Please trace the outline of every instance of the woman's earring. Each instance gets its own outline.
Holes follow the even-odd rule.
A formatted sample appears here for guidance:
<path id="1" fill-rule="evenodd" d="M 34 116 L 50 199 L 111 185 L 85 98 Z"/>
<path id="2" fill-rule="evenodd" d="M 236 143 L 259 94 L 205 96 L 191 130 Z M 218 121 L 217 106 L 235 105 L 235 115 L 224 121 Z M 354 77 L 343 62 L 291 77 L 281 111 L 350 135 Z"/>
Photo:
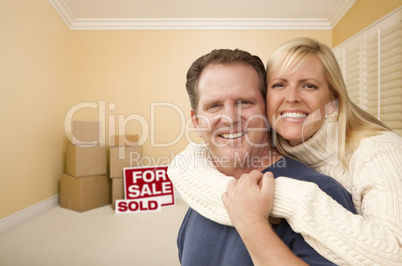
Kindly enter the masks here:
<path id="1" fill-rule="evenodd" d="M 325 114 L 325 119 L 329 118 L 328 117 L 328 114 Z"/>

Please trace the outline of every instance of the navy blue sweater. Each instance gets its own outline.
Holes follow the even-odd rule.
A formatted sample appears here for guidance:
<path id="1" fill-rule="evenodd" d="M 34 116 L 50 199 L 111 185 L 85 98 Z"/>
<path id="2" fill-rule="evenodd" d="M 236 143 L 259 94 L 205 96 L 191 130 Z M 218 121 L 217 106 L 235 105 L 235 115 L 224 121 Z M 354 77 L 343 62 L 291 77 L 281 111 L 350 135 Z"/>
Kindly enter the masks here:
<path id="1" fill-rule="evenodd" d="M 227 226 L 216 223 L 202 216 L 192 209 L 190 207 L 185 216 L 180 229 L 177 241 L 180 261 L 183 266 L 196 266 L 253 265 L 251 258 L 240 236 L 234 227 Z M 275 177 L 280 176 L 284 176 L 292 178 L 316 183 L 320 188 L 335 200 L 351 212 L 356 213 L 350 194 L 333 178 L 323 175 L 311 168 L 297 161 L 284 156 L 283 158 L 263 171 L 264 172 L 269 171 L 273 173 Z M 334 265 L 319 254 L 306 242 L 300 234 L 294 232 L 286 221 L 283 218 L 280 224 L 272 226 L 275 232 L 290 249 L 293 253 L 310 265 Z"/>

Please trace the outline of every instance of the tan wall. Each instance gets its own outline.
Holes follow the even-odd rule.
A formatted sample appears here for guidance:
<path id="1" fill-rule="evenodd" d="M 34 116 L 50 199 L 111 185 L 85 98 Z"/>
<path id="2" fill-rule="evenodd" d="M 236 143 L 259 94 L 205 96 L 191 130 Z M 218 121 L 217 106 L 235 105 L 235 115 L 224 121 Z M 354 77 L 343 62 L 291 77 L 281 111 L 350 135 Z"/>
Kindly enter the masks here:
<path id="1" fill-rule="evenodd" d="M 190 108 L 184 86 L 186 69 L 198 57 L 214 48 L 240 48 L 258 55 L 265 61 L 274 48 L 284 41 L 299 36 L 309 36 L 334 46 L 355 34 L 402 4 L 402 0 L 358 0 L 333 31 L 101 31 L 69 31 L 47 0 L 14 0 L 0 2 L 0 106 L 1 137 L 2 147 L 0 154 L 1 167 L 0 184 L 0 219 L 57 194 L 59 178 L 64 169 L 64 153 L 66 141 L 64 130 L 64 118 L 71 108 L 80 104 L 95 103 L 100 107 L 105 106 L 105 113 L 100 109 L 83 108 L 74 113 L 73 119 L 86 119 L 95 120 L 100 117 L 106 122 L 105 135 L 109 134 L 110 130 L 121 133 L 119 118 L 134 118 L 126 124 L 127 132 L 138 133 L 144 137 L 144 155 L 158 163 L 164 163 L 187 145 L 188 140 L 180 130 L 188 120 Z M 154 125 L 151 118 L 151 102 L 164 104 L 154 108 Z M 167 147 L 152 147 L 151 140 L 152 130 L 155 134 L 154 141 Z M 143 134 L 140 121 L 143 117 L 148 134 Z M 185 115 L 184 122 L 180 121 L 180 113 Z M 198 141 L 192 134 L 191 140 Z"/>
<path id="2" fill-rule="evenodd" d="M 63 120 L 68 104 L 70 85 L 70 32 L 51 6 L 47 0 L 15 0 L 11 1 L 0 1 L 0 119 L 1 124 L 0 139 L 1 143 L 0 160 L 1 169 L 0 182 L 0 219 L 58 194 L 58 180 L 63 170 L 63 158 L 65 139 L 63 129 Z"/>
<path id="3" fill-rule="evenodd" d="M 74 31 L 72 37 L 72 106 L 77 106 L 81 104 L 94 103 L 105 106 L 105 112 L 100 109 L 82 108 L 75 112 L 74 119 L 96 120 L 101 112 L 101 116 L 109 123 L 106 129 L 105 135 L 109 135 L 109 130 L 122 133 L 118 128 L 125 124 L 119 122 L 119 117 L 138 116 L 146 121 L 142 129 L 138 118 L 127 123 L 127 133 L 138 133 L 146 141 L 143 147 L 144 157 L 142 161 L 145 165 L 167 163 L 176 154 L 185 148 L 189 141 L 185 135 L 181 135 L 189 118 L 190 110 L 189 102 L 185 88 L 185 77 L 187 69 L 195 59 L 215 48 L 240 48 L 260 56 L 264 62 L 268 59 L 268 55 L 282 42 L 300 36 L 309 36 L 331 45 L 331 31 Z M 154 109 L 155 115 L 151 117 L 151 103 L 164 103 Z M 199 141 L 196 135 L 192 134 L 190 140 Z M 165 145 L 165 147 L 155 147 L 152 142 Z M 109 103 L 114 103 L 116 108 L 109 108 Z M 149 128 L 148 135 L 143 129 Z M 181 122 L 180 115 L 186 118 Z M 152 130 L 156 132 L 152 139 Z"/>
<path id="4" fill-rule="evenodd" d="M 79 104 L 94 103 L 105 106 L 105 112 L 89 108 L 83 108 L 74 113 L 73 119 L 98 119 L 101 113 L 101 118 L 115 127 L 107 125 L 105 135 L 112 129 L 119 133 L 119 117 L 135 119 L 127 123 L 127 132 L 142 133 L 138 118 L 143 118 L 149 131 L 145 135 L 144 154 L 159 164 L 171 159 L 171 152 L 178 153 L 189 143 L 183 135 L 178 142 L 164 147 L 152 147 L 151 142 L 152 129 L 155 133 L 154 141 L 158 144 L 165 144 L 176 139 L 189 116 L 190 108 L 184 86 L 186 69 L 198 57 L 214 48 L 241 48 L 258 55 L 265 61 L 274 48 L 284 41 L 299 36 L 310 36 L 330 45 L 332 41 L 331 31 L 70 31 L 53 9 L 47 0 L 15 0 L 11 1 L 0 1 L 0 32 L 2 36 L 0 44 L 0 107 L 2 148 L 0 154 L 1 165 L 0 188 L 0 219 L 58 194 L 58 179 L 64 170 L 64 155 L 66 140 L 64 129 L 64 120 L 67 113 Z M 155 125 L 151 118 L 151 103 L 164 103 L 155 109 Z M 180 123 L 179 114 L 185 114 L 185 123 Z"/>
<path id="5" fill-rule="evenodd" d="M 356 34 L 378 20 L 384 16 L 402 5 L 402 0 L 357 0 L 353 6 L 349 10 L 345 15 L 334 28 L 332 36 L 333 42 L 333 47 L 334 47 Z"/>

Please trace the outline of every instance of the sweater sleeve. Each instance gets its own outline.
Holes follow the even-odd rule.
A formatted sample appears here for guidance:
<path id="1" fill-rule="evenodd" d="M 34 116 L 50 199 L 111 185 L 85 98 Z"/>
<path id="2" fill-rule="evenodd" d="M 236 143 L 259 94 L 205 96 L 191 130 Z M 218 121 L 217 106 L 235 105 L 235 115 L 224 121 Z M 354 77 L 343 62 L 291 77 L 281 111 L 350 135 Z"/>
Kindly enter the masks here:
<path id="1" fill-rule="evenodd" d="M 344 261 L 350 264 L 354 264 L 352 260 L 360 259 L 359 264 L 370 265 L 376 264 L 387 265 L 402 265 L 402 162 L 402 138 L 393 133 L 389 132 L 362 140 L 360 146 L 354 153 L 349 163 L 349 176 L 350 188 L 354 204 L 360 216 L 353 215 L 349 218 L 341 213 L 330 215 L 341 223 L 346 223 L 348 227 L 352 229 L 353 234 L 344 240 L 340 239 L 339 246 L 346 250 L 350 250 L 350 256 Z M 323 218 L 318 229 L 331 220 Z M 307 231 L 308 228 L 303 229 L 294 224 L 295 231 Z M 301 217 L 292 216 L 291 221 L 298 223 Z M 326 228 L 322 228 L 325 232 L 329 232 Z M 332 168 L 327 166 L 326 171 Z M 332 225 L 329 229 L 333 230 Z"/>
<path id="2" fill-rule="evenodd" d="M 303 235 L 307 243 L 328 259 L 339 265 L 401 265 L 401 261 L 402 257 L 400 244 L 396 238 L 395 225 L 390 229 L 382 224 L 378 223 L 371 217 L 367 217 L 359 215 L 355 215 L 345 209 L 312 183 L 300 181 L 285 177 L 277 177 L 275 184 L 275 191 L 274 206 L 271 215 L 285 218 L 291 226 L 293 230 Z"/>
<path id="3" fill-rule="evenodd" d="M 285 177 L 278 177 L 275 182 L 275 189 L 274 206 L 270 215 L 285 218 L 291 226 L 294 231 L 300 233 L 310 245 L 322 255 L 333 262 L 340 265 L 373 265 L 377 264 L 386 265 L 401 265 L 402 258 L 400 238 L 402 197 L 401 176 L 402 171 L 400 163 L 402 160 L 400 152 L 388 154 L 390 151 L 382 151 L 371 156 L 357 159 L 355 167 L 362 171 L 360 175 L 364 180 L 368 179 L 363 186 L 357 186 L 361 191 L 355 191 L 351 194 L 360 193 L 362 197 L 361 215 L 355 215 L 345 209 L 320 189 L 316 184 L 297 180 Z M 230 178 L 222 174 L 216 169 L 204 162 L 202 168 L 195 167 L 196 161 L 201 162 L 192 149 L 187 149 L 182 155 L 193 161 L 186 164 L 185 170 L 169 166 L 168 174 L 174 184 L 185 201 L 199 213 L 216 222 L 231 225 L 229 217 L 222 203 L 221 196 L 226 190 L 226 185 Z M 389 156 L 382 156 L 385 152 Z"/>
<path id="4" fill-rule="evenodd" d="M 205 146 L 201 144 L 190 143 L 187 148 L 176 156 L 170 164 L 167 171 L 169 178 L 180 195 L 183 200 L 193 209 L 203 216 L 213 221 L 224 225 L 233 226 L 221 199 L 222 195 L 226 190 L 228 182 L 234 178 L 225 175 L 218 171 L 213 163 L 208 157 L 209 153 Z"/>

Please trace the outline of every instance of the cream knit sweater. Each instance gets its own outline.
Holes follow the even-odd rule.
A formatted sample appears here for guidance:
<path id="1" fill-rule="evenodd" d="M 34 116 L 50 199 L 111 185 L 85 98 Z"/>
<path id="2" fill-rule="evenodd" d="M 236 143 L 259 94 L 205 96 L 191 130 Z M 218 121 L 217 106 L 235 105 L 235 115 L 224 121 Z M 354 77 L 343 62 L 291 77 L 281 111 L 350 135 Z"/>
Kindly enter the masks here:
<path id="1" fill-rule="evenodd" d="M 402 265 L 402 138 L 391 132 L 386 132 L 380 135 L 362 140 L 356 151 L 348 156 L 349 168 L 344 168 L 337 158 L 335 141 L 337 132 L 335 123 L 327 121 L 321 129 L 305 143 L 294 147 L 285 144 L 285 149 L 299 159 L 322 173 L 334 177 L 352 194 L 354 204 L 359 215 L 354 215 L 341 206 L 314 184 L 285 177 L 277 177 L 275 185 L 274 207 L 270 215 L 285 218 L 295 231 L 302 234 L 306 241 L 324 257 L 339 265 Z M 216 222 L 227 225 L 232 225 L 220 197 L 226 190 L 227 182 L 233 178 L 225 176 L 215 168 L 205 145 L 192 143 L 185 150 L 176 156 L 168 168 L 168 175 L 183 199 L 200 214 Z"/>

